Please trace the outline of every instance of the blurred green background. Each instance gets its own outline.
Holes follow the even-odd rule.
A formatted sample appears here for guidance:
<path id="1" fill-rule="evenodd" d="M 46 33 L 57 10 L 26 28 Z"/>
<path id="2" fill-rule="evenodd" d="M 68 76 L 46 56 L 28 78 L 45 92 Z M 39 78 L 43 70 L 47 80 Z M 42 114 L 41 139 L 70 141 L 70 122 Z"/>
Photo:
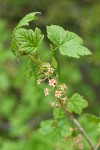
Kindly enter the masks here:
<path id="1" fill-rule="evenodd" d="M 25 66 L 26 64 L 24 58 L 18 62 L 15 56 L 11 52 L 10 44 L 12 32 L 15 27 L 22 17 L 31 12 L 42 12 L 42 15 L 39 16 L 39 20 L 30 24 L 33 29 L 38 26 L 46 36 L 46 30 L 45 26 L 48 25 L 55 24 L 63 27 L 67 30 L 74 32 L 81 36 L 84 40 L 84 45 L 90 49 L 93 55 L 84 57 L 81 57 L 81 59 L 77 59 L 59 56 L 58 57 L 59 63 L 61 67 L 61 73 L 60 77 L 61 81 L 66 83 L 69 88 L 69 96 L 75 92 L 77 92 L 82 95 L 88 100 L 89 106 L 84 112 L 100 116 L 100 0 L 21 0 L 0 0 L 0 150 L 64 150 L 57 146 L 57 144 L 53 143 L 46 138 L 39 135 L 36 130 L 39 126 L 41 121 L 52 117 L 52 110 L 49 105 L 50 97 L 44 97 L 43 91 L 44 85 L 37 87 L 34 80 L 34 77 L 27 79 L 27 72 L 25 72 Z M 47 38 L 46 37 L 41 49 L 45 50 L 44 51 L 44 55 L 47 51 L 49 46 Z M 71 148 L 68 150 L 72 150 Z"/>

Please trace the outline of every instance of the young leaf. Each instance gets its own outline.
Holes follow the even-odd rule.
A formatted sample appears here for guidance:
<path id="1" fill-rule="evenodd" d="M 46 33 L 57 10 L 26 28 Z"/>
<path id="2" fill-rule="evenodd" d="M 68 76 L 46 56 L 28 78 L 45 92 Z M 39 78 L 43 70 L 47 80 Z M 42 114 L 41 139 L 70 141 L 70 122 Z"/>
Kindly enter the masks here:
<path id="1" fill-rule="evenodd" d="M 27 54 L 36 52 L 36 50 L 41 43 L 43 39 L 44 36 L 42 35 L 40 29 L 36 28 L 35 31 L 34 31 L 30 29 L 29 30 L 22 28 L 19 29 L 15 31 L 17 32 L 14 32 L 14 39 L 12 40 L 16 41 L 16 45 L 19 50 L 19 53 L 23 55 L 23 54 Z"/>
<path id="2" fill-rule="evenodd" d="M 61 107 L 60 107 L 56 109 L 54 109 L 53 113 L 54 119 L 60 119 L 65 117 L 64 111 L 63 111 Z"/>
<path id="3" fill-rule="evenodd" d="M 19 53 L 17 47 L 16 42 L 14 38 L 12 38 L 11 46 L 11 50 L 14 55 L 18 56 Z"/>
<path id="4" fill-rule="evenodd" d="M 39 18 L 34 15 L 38 14 L 42 14 L 39 12 L 33 12 L 35 13 L 30 13 L 23 18 L 22 19 L 18 24 L 15 29 L 21 28 L 23 26 L 28 25 L 30 21 L 35 20 L 37 20 Z"/>
<path id="5" fill-rule="evenodd" d="M 67 110 L 72 113 L 73 112 L 78 113 L 76 114 L 81 114 L 84 108 L 86 108 L 88 105 L 87 101 L 83 99 L 83 97 L 76 93 L 73 95 L 72 96 L 69 100 L 67 104 Z"/>
<path id="6" fill-rule="evenodd" d="M 71 135 L 70 127 L 67 121 L 66 123 L 66 120 L 60 120 L 62 121 L 54 120 L 46 120 L 48 121 L 43 121 L 41 124 L 41 128 L 39 130 L 40 133 L 44 135 L 49 136 L 55 140 L 60 140 L 65 138 L 63 137 L 66 137 L 70 135 Z"/>
<path id="7" fill-rule="evenodd" d="M 82 46 L 83 42 L 82 38 L 81 38 L 76 34 L 72 32 L 68 31 L 65 31 L 62 27 L 55 25 L 50 25 L 52 26 L 47 26 L 47 35 L 49 40 L 50 38 L 50 42 L 51 41 L 60 48 L 59 49 L 59 50 L 62 55 L 66 55 L 70 57 L 80 58 L 78 57 L 81 55 L 88 55 L 92 53 L 86 48 Z"/>

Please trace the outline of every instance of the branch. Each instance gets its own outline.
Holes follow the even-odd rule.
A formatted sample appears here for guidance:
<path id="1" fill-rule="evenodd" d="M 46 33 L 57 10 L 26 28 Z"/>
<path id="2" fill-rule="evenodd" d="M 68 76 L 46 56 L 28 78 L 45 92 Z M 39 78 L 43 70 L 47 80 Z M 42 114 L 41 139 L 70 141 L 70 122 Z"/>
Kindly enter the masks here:
<path id="1" fill-rule="evenodd" d="M 97 150 L 99 148 L 100 144 L 100 139 L 99 137 L 99 141 L 97 145 L 95 150 Z"/>
<path id="2" fill-rule="evenodd" d="M 87 134 L 86 133 L 83 128 L 77 120 L 71 113 L 67 111 L 64 105 L 60 99 L 59 100 L 59 101 L 64 112 L 66 116 L 67 116 L 71 119 L 81 132 L 87 141 L 91 148 L 91 150 L 98 150 L 96 149 L 95 149 L 93 145 L 92 144 L 92 143 L 89 138 Z"/>

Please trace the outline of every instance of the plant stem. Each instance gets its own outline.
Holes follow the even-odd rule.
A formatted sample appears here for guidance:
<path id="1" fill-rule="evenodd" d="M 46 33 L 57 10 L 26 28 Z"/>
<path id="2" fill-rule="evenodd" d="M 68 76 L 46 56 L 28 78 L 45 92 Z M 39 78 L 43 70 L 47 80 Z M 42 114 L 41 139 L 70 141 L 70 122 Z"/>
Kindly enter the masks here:
<path id="1" fill-rule="evenodd" d="M 77 120 L 71 113 L 67 111 L 64 105 L 60 99 L 59 100 L 59 101 L 64 112 L 66 116 L 67 116 L 71 119 L 81 132 L 87 141 L 91 148 L 91 150 L 98 150 L 96 149 L 95 149 L 93 145 L 92 144 L 92 143 L 89 138 L 87 134 L 86 133 L 83 128 Z"/>
<path id="2" fill-rule="evenodd" d="M 42 61 L 50 55 L 53 51 L 57 50 L 58 47 L 56 47 L 56 48 L 49 52 L 42 60 Z"/>
<path id="3" fill-rule="evenodd" d="M 99 137 L 99 141 L 95 149 L 96 150 L 100 147 L 100 139 Z"/>

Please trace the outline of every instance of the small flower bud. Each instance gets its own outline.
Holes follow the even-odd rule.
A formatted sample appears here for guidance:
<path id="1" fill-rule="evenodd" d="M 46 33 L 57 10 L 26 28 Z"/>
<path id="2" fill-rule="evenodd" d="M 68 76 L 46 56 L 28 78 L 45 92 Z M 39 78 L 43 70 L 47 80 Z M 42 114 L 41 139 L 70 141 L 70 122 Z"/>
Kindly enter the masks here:
<path id="1" fill-rule="evenodd" d="M 72 133 L 74 130 L 74 128 L 70 127 L 69 129 Z"/>
<path id="2" fill-rule="evenodd" d="M 64 91 L 67 89 L 66 83 L 65 85 L 64 83 L 60 85 L 61 90 Z"/>
<path id="3" fill-rule="evenodd" d="M 63 98 L 62 99 L 63 104 L 65 104 L 67 99 L 67 96 Z"/>
<path id="4" fill-rule="evenodd" d="M 48 72 L 49 74 L 53 74 L 54 70 L 53 68 L 48 68 Z"/>
<path id="5" fill-rule="evenodd" d="M 40 79 L 35 80 L 37 81 L 37 85 L 39 85 L 42 81 L 42 79 L 38 78 Z"/>
<path id="6" fill-rule="evenodd" d="M 55 106 L 57 108 L 59 108 L 59 104 L 56 103 Z"/>
<path id="7" fill-rule="evenodd" d="M 74 140 L 75 145 L 76 144 L 81 142 L 82 141 L 82 137 L 80 133 Z"/>
<path id="8" fill-rule="evenodd" d="M 79 146 L 80 150 L 83 150 L 84 148 L 83 143 L 79 143 Z"/>
<path id="9" fill-rule="evenodd" d="M 54 108 L 55 106 L 55 102 L 50 101 L 51 108 L 52 106 Z"/>
<path id="10" fill-rule="evenodd" d="M 45 96 L 47 96 L 49 93 L 49 89 L 47 88 L 45 88 L 44 91 Z"/>

